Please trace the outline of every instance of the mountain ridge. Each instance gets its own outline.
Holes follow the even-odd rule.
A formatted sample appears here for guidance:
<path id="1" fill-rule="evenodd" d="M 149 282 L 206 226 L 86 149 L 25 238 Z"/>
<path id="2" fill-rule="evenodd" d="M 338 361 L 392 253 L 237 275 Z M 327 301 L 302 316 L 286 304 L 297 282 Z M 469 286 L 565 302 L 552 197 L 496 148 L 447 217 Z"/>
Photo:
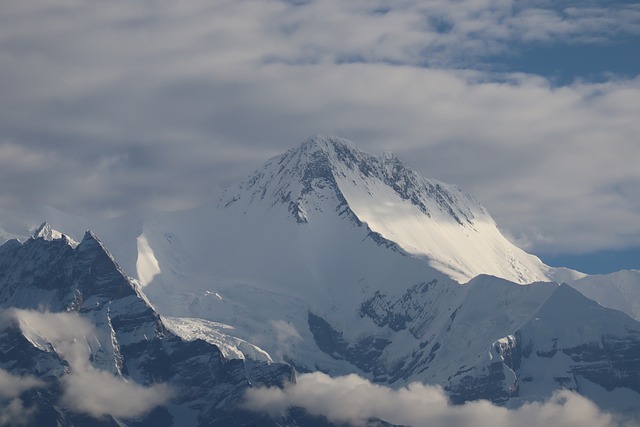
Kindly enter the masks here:
<path id="1" fill-rule="evenodd" d="M 146 387 L 157 381 L 176 381 L 177 371 L 169 364 L 154 365 L 150 360 L 170 360 L 182 369 L 193 363 L 198 369 L 181 371 L 185 379 L 207 369 L 192 359 L 213 360 L 217 379 L 232 379 L 212 383 L 214 408 L 195 398 L 200 386 L 195 378 L 185 403 L 199 416 L 210 417 L 220 425 L 235 415 L 217 411 L 238 400 L 250 382 L 278 385 L 293 372 L 323 371 L 332 375 L 356 374 L 384 386 L 401 389 L 415 381 L 441 385 L 455 403 L 484 398 L 503 405 L 546 398 L 555 390 L 566 388 L 592 394 L 597 404 L 611 404 L 613 392 L 622 392 L 637 402 L 638 391 L 627 386 L 640 369 L 633 352 L 638 348 L 637 322 L 610 309 L 598 308 L 603 328 L 582 328 L 572 317 L 585 320 L 596 305 L 548 280 L 563 271 L 549 268 L 506 241 L 485 209 L 458 188 L 421 177 L 390 154 L 376 157 L 362 152 L 351 142 L 329 137 L 316 137 L 271 160 L 239 185 L 229 188 L 218 204 L 178 213 L 160 213 L 104 227 L 115 247 L 114 257 L 94 232 L 88 232 L 77 246 L 44 223 L 26 242 L 10 241 L 0 248 L 0 302 L 23 310 L 45 300 L 52 310 L 79 312 L 101 331 L 94 360 Z M 535 327 L 544 323 L 566 325 L 558 338 Z M 57 355 L 23 342 L 25 352 L 44 351 L 48 358 Z M 163 409 L 180 418 L 180 401 Z M 65 366 L 53 362 L 60 378 Z M 575 304 L 575 312 L 561 309 Z M 242 423 L 254 419 L 244 413 Z M 282 425 L 297 425 L 294 418 Z M 14 330 L 16 340 L 25 334 Z M 139 278 L 130 280 L 125 271 Z M 118 266 L 122 258 L 128 268 Z"/>
<path id="2" fill-rule="evenodd" d="M 33 425 L 49 426 L 120 425 L 150 426 L 180 424 L 211 426 L 217 425 L 262 423 L 275 426 L 275 421 L 243 410 L 239 406 L 245 389 L 253 384 L 281 385 L 293 379 L 293 371 L 288 366 L 257 361 L 234 361 L 225 358 L 217 347 L 200 340 L 186 341 L 171 332 L 134 284 L 126 277 L 98 237 L 88 230 L 80 244 L 73 245 L 59 233 L 37 233 L 23 244 L 13 240 L 0 247 L 0 306 L 4 316 L 14 318 L 16 322 L 3 322 L 0 332 L 0 370 L 38 379 L 38 393 L 21 396 L 33 409 Z M 127 404 L 119 394 L 135 402 Z M 226 409 L 218 408 L 226 401 Z"/>
<path id="3" fill-rule="evenodd" d="M 367 227 L 377 241 L 413 256 L 424 258 L 434 268 L 463 283 L 480 274 L 492 274 L 524 284 L 542 280 L 564 281 L 581 277 L 581 273 L 546 266 L 536 257 L 526 253 L 507 240 L 498 229 L 493 219 L 481 204 L 455 186 L 426 178 L 404 166 L 398 158 L 388 152 L 382 156 L 373 156 L 360 150 L 350 141 L 335 137 L 317 136 L 309 139 L 301 145 L 271 159 L 247 179 L 225 191 L 218 206 L 240 213 L 266 205 L 266 209 L 284 209 L 300 223 L 308 223 L 316 215 L 333 211 Z M 338 201 L 326 207 L 324 201 L 331 199 L 328 192 Z"/>

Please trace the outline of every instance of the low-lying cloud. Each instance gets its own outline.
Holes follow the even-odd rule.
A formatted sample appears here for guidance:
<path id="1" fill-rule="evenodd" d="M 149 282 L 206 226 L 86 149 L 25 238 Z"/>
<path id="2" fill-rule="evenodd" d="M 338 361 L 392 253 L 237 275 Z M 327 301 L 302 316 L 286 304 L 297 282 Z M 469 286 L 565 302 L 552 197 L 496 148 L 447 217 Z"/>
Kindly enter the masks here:
<path id="1" fill-rule="evenodd" d="M 587 425 L 591 427 L 628 427 L 640 425 L 629 422 L 621 422 L 611 414 L 602 411 L 593 403 L 579 394 L 566 390 L 555 392 L 547 401 L 526 403 L 516 409 L 507 409 L 483 400 L 471 402 L 461 405 L 451 405 L 441 387 L 414 383 L 397 390 L 374 384 L 354 374 L 335 378 L 317 372 L 299 375 L 297 382 L 283 388 L 259 388 L 249 389 L 246 394 L 246 407 L 256 411 L 266 412 L 275 416 L 282 414 L 290 407 L 301 407 L 314 415 L 322 415 L 335 422 L 345 422 L 364 427 L 372 419 L 379 419 L 395 424 L 417 427 L 462 427 L 466 426 L 485 427 L 582 427 Z"/>
<path id="2" fill-rule="evenodd" d="M 136 417 L 144 414 L 154 407 L 164 404 L 171 396 L 170 388 L 164 384 L 147 387 L 125 380 L 107 372 L 89 367 L 81 372 L 73 372 L 63 378 L 64 393 L 61 399 L 61 403 L 72 410 L 87 413 L 96 417 L 107 415 L 126 418 Z"/>
<path id="3" fill-rule="evenodd" d="M 144 415 L 156 406 L 166 403 L 171 396 L 171 391 L 166 384 L 158 384 L 147 387 L 125 379 L 109 372 L 96 369 L 90 364 L 91 342 L 96 342 L 96 332 L 92 324 L 74 313 L 49 313 L 30 310 L 9 310 L 9 315 L 16 319 L 23 333 L 35 344 L 44 346 L 51 345 L 56 352 L 70 364 L 70 372 L 62 377 L 63 394 L 59 403 L 75 411 L 98 417 L 109 415 L 116 417 L 130 418 Z M 8 376 L 7 381 L 30 384 L 28 379 L 17 380 Z M 0 381 L 4 380 L 0 371 Z"/>

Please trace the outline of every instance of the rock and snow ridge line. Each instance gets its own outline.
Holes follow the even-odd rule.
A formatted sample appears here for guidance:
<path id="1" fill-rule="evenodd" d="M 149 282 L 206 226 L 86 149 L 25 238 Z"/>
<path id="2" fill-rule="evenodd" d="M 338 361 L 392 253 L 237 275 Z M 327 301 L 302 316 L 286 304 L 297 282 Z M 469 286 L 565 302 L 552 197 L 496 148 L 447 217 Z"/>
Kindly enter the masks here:
<path id="1" fill-rule="evenodd" d="M 502 235 L 493 219 L 483 206 L 456 186 L 425 178 L 416 172 L 404 166 L 396 156 L 387 153 L 379 157 L 362 152 L 351 141 L 334 137 L 317 136 L 308 140 L 300 146 L 270 160 L 246 180 L 234 188 L 227 189 L 220 202 L 220 207 L 238 212 L 259 209 L 285 209 L 301 224 L 307 223 L 320 213 L 334 211 L 367 226 L 375 237 L 384 244 L 398 248 L 410 255 L 424 259 L 431 266 L 463 284 L 479 274 L 490 274 L 523 284 L 547 280 L 562 282 L 585 276 L 577 271 L 547 267 L 538 258 L 523 251 L 510 242 Z M 326 206 L 325 191 L 332 191 L 339 202 L 337 206 Z"/>
<path id="2" fill-rule="evenodd" d="M 243 359 L 247 358 L 269 362 L 273 362 L 272 358 L 265 351 L 254 345 L 229 334 L 234 328 L 231 326 L 194 318 L 164 317 L 162 319 L 166 327 L 174 333 L 187 341 L 193 341 L 197 339 L 201 339 L 218 347 L 224 356 L 231 359 Z M 153 279 L 153 274 L 160 274 L 159 268 L 156 272 L 146 265 L 152 263 L 157 269 L 157 262 L 143 235 L 138 238 L 138 245 L 146 245 L 143 260 L 139 254 L 138 263 L 138 272 L 140 276 L 141 268 L 145 268 L 145 275 L 138 280 L 130 277 L 123 271 L 104 244 L 91 230 L 87 230 L 83 241 L 87 240 L 95 241 L 103 252 L 107 254 L 120 274 L 128 278 L 134 286 L 139 297 L 149 305 L 151 305 L 141 288 Z M 44 222 L 34 231 L 31 239 L 35 240 L 40 239 L 51 242 L 55 240 L 61 240 L 74 249 L 80 244 L 61 232 L 52 228 L 49 223 Z"/>

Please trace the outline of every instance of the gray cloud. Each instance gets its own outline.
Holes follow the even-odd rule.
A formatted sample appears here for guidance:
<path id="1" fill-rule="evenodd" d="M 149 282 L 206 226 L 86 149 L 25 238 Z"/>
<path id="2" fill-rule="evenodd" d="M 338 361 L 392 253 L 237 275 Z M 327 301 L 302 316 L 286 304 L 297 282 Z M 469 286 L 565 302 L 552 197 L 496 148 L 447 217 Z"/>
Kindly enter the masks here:
<path id="1" fill-rule="evenodd" d="M 283 414 L 287 408 L 293 406 L 302 407 L 312 414 L 325 416 L 334 422 L 347 422 L 365 426 L 368 419 L 377 418 L 391 423 L 416 427 L 462 426 L 495 427 L 509 426 L 538 427 L 552 426 L 563 427 L 588 425 L 593 427 L 638 426 L 631 421 L 623 421 L 597 408 L 592 402 L 576 393 L 567 390 L 556 392 L 545 402 L 526 403 L 515 410 L 496 406 L 487 401 L 476 401 L 457 406 L 449 404 L 447 397 L 440 387 L 414 383 L 398 390 L 374 384 L 354 374 L 346 376 L 333 378 L 321 373 L 301 374 L 296 384 L 289 385 L 283 389 L 275 388 L 259 388 L 247 390 L 246 406 L 250 409 L 276 415 Z"/>
<path id="2" fill-rule="evenodd" d="M 610 190 L 634 187 L 639 181 L 637 144 L 640 80 L 615 78 L 605 83 L 579 82 L 559 89 L 537 76 L 489 73 L 483 57 L 508 53 L 515 43 L 605 43 L 618 37 L 636 37 L 640 32 L 640 9 L 632 4 L 495 0 L 431 1 L 336 1 L 309 2 L 259 1 L 113 2 L 107 7 L 93 0 L 19 1 L 4 2 L 0 25 L 0 208 L 22 207 L 40 203 L 76 213 L 110 217 L 138 208 L 182 209 L 214 199 L 222 187 L 249 174 L 258 164 L 320 132 L 350 138 L 364 149 L 375 152 L 391 149 L 425 175 L 460 185 L 481 200 L 510 234 L 534 251 L 584 251 L 640 245 L 636 198 L 627 191 Z"/>
<path id="3" fill-rule="evenodd" d="M 72 313 L 48 313 L 29 310 L 20 310 L 14 309 L 9 312 L 18 322 L 22 331 L 35 343 L 50 343 L 58 354 L 70 364 L 70 373 L 62 377 L 63 389 L 61 403 L 72 410 L 89 414 L 95 417 L 107 415 L 128 418 L 140 416 L 157 406 L 166 403 L 171 396 L 171 391 L 166 384 L 158 384 L 146 387 L 94 368 L 89 362 L 91 342 L 96 340 L 94 327 L 86 320 Z"/>

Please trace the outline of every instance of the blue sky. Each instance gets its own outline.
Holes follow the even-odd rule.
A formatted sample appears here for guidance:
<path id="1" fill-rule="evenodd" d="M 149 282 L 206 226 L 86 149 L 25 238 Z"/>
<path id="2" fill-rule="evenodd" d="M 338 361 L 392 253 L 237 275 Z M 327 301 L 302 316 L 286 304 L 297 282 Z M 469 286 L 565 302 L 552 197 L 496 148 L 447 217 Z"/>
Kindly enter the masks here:
<path id="1" fill-rule="evenodd" d="M 501 56 L 492 59 L 494 68 L 512 72 L 517 71 L 544 76 L 553 84 L 559 86 L 568 85 L 578 80 L 601 82 L 614 78 L 632 78 L 638 75 L 640 68 L 640 42 L 632 37 L 591 44 L 569 44 L 561 43 L 549 44 L 534 43 L 527 45 L 515 47 L 516 52 L 513 57 Z"/>
<path id="2" fill-rule="evenodd" d="M 551 255 L 547 256 L 542 253 L 542 260 L 549 265 L 554 266 L 569 266 L 574 269 L 589 274 L 605 274 L 625 269 L 639 269 L 640 259 L 640 249 L 631 247 L 630 249 L 601 251 L 584 254 L 569 254 Z"/>
<path id="3" fill-rule="evenodd" d="M 622 266 L 640 268 L 640 77 L 640 6 L 637 2 L 518 0 L 365 0 L 340 1 L 228 0 L 146 1 L 48 0 L 7 0 L 0 13 L 0 209 L 45 204 L 70 212 L 93 216 L 111 216 L 146 207 L 172 210 L 191 207 L 215 199 L 224 186 L 247 175 L 267 159 L 319 133 L 347 137 L 364 150 L 376 154 L 390 150 L 423 175 L 459 185 L 482 202 L 513 241 L 546 260 L 603 273 Z"/>

